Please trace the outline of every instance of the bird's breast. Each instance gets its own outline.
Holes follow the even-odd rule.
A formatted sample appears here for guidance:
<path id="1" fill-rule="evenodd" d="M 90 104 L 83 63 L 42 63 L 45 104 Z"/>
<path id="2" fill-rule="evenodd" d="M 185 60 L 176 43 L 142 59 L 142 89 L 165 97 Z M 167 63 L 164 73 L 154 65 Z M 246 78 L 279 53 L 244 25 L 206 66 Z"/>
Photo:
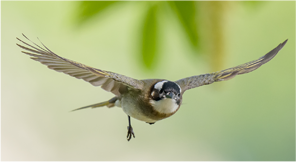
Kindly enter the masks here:
<path id="1" fill-rule="evenodd" d="M 176 102 L 176 100 L 167 98 L 164 99 L 156 101 L 151 99 L 149 102 L 151 104 L 155 111 L 156 111 L 162 114 L 171 114 L 177 111 L 179 107 L 179 106 Z"/>
<path id="2" fill-rule="evenodd" d="M 175 100 L 169 99 L 164 99 L 159 101 L 155 101 L 150 99 L 145 99 L 138 96 L 137 97 L 133 96 L 123 96 L 121 99 L 120 104 L 126 114 L 136 119 L 150 123 L 153 123 L 168 117 L 172 115 L 178 110 L 179 106 L 179 105 L 176 104 Z"/>

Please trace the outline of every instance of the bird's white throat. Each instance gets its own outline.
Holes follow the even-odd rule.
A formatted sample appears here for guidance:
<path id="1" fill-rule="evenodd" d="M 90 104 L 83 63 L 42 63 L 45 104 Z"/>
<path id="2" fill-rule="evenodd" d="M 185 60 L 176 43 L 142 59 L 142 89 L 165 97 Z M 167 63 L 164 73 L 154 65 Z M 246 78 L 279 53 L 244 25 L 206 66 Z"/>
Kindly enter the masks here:
<path id="1" fill-rule="evenodd" d="M 163 99 L 158 101 L 152 100 L 150 100 L 150 104 L 153 106 L 156 111 L 160 113 L 164 113 L 166 114 L 175 112 L 178 108 L 179 106 L 176 102 L 176 100 L 172 99 L 165 98 Z"/>

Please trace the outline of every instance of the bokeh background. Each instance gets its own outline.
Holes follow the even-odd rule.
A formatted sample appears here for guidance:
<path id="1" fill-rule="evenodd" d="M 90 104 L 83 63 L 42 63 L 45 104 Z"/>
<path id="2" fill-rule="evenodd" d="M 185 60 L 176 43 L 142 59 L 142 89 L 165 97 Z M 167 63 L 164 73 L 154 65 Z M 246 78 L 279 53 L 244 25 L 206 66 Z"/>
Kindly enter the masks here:
<path id="1" fill-rule="evenodd" d="M 295 160 L 295 2 L 119 2 L 95 2 L 91 4 L 86 2 L 2 2 L 1 7 L 1 147 L 2 160 L 222 160 Z M 15 37 L 23 38 L 21 32 L 37 43 L 37 37 L 54 52 L 62 56 L 88 65 L 139 79 L 160 78 L 175 80 L 189 76 L 211 72 L 234 66 L 259 58 L 285 40 L 289 39 L 286 45 L 273 60 L 251 73 L 239 76 L 231 80 L 197 88 L 185 93 L 182 107 L 174 116 L 151 125 L 136 120 L 132 120 L 136 138 L 127 143 L 126 138 L 127 117 L 120 108 L 105 108 L 68 112 L 72 109 L 110 99 L 112 94 L 81 80 L 50 70 L 21 53 Z"/>

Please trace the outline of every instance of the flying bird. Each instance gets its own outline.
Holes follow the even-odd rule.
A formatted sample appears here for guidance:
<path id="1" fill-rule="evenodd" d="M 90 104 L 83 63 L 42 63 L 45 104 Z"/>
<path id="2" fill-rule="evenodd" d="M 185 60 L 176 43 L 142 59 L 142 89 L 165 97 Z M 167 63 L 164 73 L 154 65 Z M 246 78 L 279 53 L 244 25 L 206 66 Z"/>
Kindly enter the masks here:
<path id="1" fill-rule="evenodd" d="M 91 67 L 62 57 L 56 54 L 49 49 L 41 42 L 42 46 L 38 45 L 29 39 L 23 34 L 23 35 L 31 44 L 25 42 L 18 38 L 17 39 L 24 45 L 16 44 L 23 49 L 22 53 L 29 55 L 32 59 L 41 63 L 54 70 L 88 82 L 94 86 L 99 86 L 103 89 L 114 94 L 114 97 L 107 101 L 75 109 L 76 110 L 101 107 L 105 106 L 109 108 L 114 107 L 121 107 L 128 117 L 127 138 L 128 141 L 135 136 L 131 123 L 130 117 L 152 124 L 160 120 L 170 117 L 178 111 L 182 103 L 182 97 L 185 91 L 197 87 L 231 79 L 238 75 L 248 73 L 255 70 L 272 59 L 284 46 L 288 40 L 286 40 L 275 48 L 263 56 L 256 60 L 217 72 L 210 73 L 192 76 L 175 81 L 171 81 L 164 79 L 152 79 L 138 80 L 120 74 Z"/>

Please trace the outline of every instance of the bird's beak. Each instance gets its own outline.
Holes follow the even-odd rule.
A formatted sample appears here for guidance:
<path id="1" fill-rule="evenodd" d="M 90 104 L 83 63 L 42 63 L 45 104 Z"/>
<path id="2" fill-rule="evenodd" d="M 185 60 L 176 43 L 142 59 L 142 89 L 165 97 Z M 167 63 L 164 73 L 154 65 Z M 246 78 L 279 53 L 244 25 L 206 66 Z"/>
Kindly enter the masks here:
<path id="1" fill-rule="evenodd" d="M 170 92 L 165 95 L 167 99 L 168 98 L 172 98 L 170 99 L 174 98 L 175 94 L 172 92 Z"/>

